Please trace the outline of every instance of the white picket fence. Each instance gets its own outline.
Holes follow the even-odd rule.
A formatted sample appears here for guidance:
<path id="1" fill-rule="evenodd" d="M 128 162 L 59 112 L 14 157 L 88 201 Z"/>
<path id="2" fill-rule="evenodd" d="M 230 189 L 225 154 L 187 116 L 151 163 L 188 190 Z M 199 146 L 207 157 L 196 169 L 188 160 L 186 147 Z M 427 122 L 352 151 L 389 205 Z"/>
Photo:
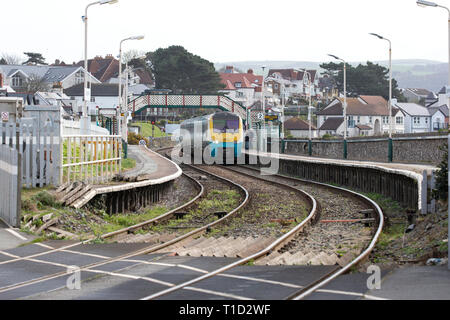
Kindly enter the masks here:
<path id="1" fill-rule="evenodd" d="M 77 181 L 82 181 L 86 183 L 95 184 L 104 183 L 110 181 L 120 172 L 121 168 L 122 139 L 120 135 L 70 135 L 62 137 L 63 145 L 63 162 L 62 166 L 63 170 L 63 183 L 67 183 Z"/>

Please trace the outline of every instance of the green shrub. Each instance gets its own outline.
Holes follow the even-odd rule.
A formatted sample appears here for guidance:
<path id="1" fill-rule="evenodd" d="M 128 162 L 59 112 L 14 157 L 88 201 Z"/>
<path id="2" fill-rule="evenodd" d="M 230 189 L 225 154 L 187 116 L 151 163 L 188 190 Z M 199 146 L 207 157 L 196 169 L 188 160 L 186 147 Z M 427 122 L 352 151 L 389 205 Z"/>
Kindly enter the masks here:
<path id="1" fill-rule="evenodd" d="M 433 190 L 433 198 L 438 199 L 444 200 L 448 199 L 448 143 L 445 143 L 444 145 L 439 148 L 444 151 L 444 155 L 442 160 L 441 162 L 438 166 L 439 170 L 436 175 L 436 189 Z"/>
<path id="2" fill-rule="evenodd" d="M 131 145 L 138 145 L 139 143 L 139 141 L 144 140 L 148 146 L 149 142 L 148 139 L 143 136 L 139 134 L 136 134 L 132 132 L 129 132 L 128 135 L 128 144 Z"/>

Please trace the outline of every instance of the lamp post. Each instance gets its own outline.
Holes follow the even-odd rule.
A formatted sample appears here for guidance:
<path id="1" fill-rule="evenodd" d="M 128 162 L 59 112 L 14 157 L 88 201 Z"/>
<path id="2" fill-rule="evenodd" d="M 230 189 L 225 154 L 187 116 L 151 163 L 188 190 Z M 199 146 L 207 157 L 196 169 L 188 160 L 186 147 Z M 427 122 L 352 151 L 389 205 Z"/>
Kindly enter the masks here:
<path id="1" fill-rule="evenodd" d="M 88 86 L 88 73 L 89 75 L 88 66 L 87 52 L 88 36 L 88 10 L 91 6 L 99 4 L 101 5 L 106 4 L 113 4 L 118 2 L 118 0 L 100 0 L 95 2 L 88 4 L 85 9 L 85 14 L 82 18 L 85 25 L 85 32 L 84 55 L 84 66 L 85 70 L 84 83 L 84 99 L 82 111 L 82 118 L 80 124 L 82 134 L 88 134 L 89 132 L 90 123 L 87 110 L 88 99 L 90 103 L 91 92 Z"/>
<path id="2" fill-rule="evenodd" d="M 329 54 L 329 56 L 333 58 L 342 62 L 343 62 L 344 66 L 344 104 L 343 108 L 344 126 L 344 151 L 343 153 L 344 159 L 347 159 L 347 126 L 348 128 L 347 119 L 347 102 L 346 83 L 346 62 L 338 57 L 334 55 Z"/>
<path id="3" fill-rule="evenodd" d="M 388 41 L 389 45 L 389 106 L 388 110 L 389 114 L 389 135 L 388 156 L 388 161 L 391 162 L 393 161 L 393 151 L 392 134 L 393 128 L 392 105 L 392 45 L 390 40 L 379 35 L 374 33 L 368 33 L 382 40 L 384 40 Z"/>
<path id="4" fill-rule="evenodd" d="M 303 69 L 303 73 L 304 71 L 308 76 L 308 81 L 309 99 L 308 112 L 309 132 L 308 151 L 310 157 L 312 154 L 312 132 L 311 123 L 312 119 L 311 114 L 312 103 L 311 92 L 311 74 L 305 69 Z"/>
<path id="5" fill-rule="evenodd" d="M 265 78 L 264 80 L 265 74 L 265 70 L 266 66 L 262 66 L 262 72 L 263 70 L 262 77 L 263 75 L 262 92 L 262 110 L 263 114 L 262 127 L 262 139 L 261 144 L 262 142 L 261 148 L 264 153 L 266 151 L 265 144 L 266 146 L 265 139 L 266 132 L 265 117 Z"/>
<path id="6" fill-rule="evenodd" d="M 121 134 L 125 145 L 125 151 L 124 158 L 127 159 L 127 137 L 126 114 L 127 110 L 124 110 L 123 104 L 122 93 L 122 46 L 123 42 L 131 40 L 140 40 L 144 39 L 144 35 L 135 36 L 126 38 L 120 41 L 119 52 L 119 90 L 118 94 L 119 104 L 119 114 L 117 115 L 119 130 L 118 134 Z"/>
<path id="7" fill-rule="evenodd" d="M 450 85 L 450 9 L 446 7 L 436 4 L 437 3 L 422 0 L 418 0 L 416 3 L 420 6 L 424 7 L 428 6 L 433 7 L 438 7 L 447 10 L 448 14 L 448 37 L 449 37 L 448 41 L 449 61 L 448 60 L 449 66 L 449 72 L 448 77 L 449 75 L 448 85 Z M 449 178 L 448 189 L 449 199 L 448 203 L 450 204 L 450 172 L 449 171 L 449 175 L 448 180 Z M 446 91 L 447 96 L 448 100 L 447 105 L 450 109 L 450 97 L 447 92 L 447 89 Z M 449 239 L 450 241 L 450 223 L 448 226 L 448 231 Z M 448 254 L 450 257 L 450 245 L 448 248 Z M 449 146 L 450 144 L 450 135 L 449 133 L 448 140 Z M 448 269 L 450 269 L 450 261 L 449 259 L 448 265 Z M 449 206 L 448 213 L 450 217 L 450 205 Z M 450 157 L 449 155 L 449 159 L 450 161 Z"/>

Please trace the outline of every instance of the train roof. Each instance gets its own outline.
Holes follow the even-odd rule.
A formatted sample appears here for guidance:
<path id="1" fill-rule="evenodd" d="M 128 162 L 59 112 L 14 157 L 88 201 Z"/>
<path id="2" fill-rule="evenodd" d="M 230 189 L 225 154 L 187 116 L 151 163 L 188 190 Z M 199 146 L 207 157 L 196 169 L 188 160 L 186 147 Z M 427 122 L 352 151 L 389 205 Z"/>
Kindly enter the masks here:
<path id="1" fill-rule="evenodd" d="M 212 116 L 219 114 L 232 114 L 238 117 L 240 116 L 236 114 L 228 111 L 221 111 L 215 113 L 202 116 L 196 117 L 182 121 L 181 124 L 186 124 L 196 122 L 208 121 Z"/>

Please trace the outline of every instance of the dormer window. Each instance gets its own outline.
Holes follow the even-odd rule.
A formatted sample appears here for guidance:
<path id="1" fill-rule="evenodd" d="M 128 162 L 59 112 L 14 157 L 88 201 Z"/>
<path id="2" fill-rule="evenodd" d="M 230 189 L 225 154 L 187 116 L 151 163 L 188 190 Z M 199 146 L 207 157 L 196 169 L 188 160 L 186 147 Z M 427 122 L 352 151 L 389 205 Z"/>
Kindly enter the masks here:
<path id="1" fill-rule="evenodd" d="M 241 82 L 237 82 L 233 85 L 237 88 L 241 88 L 242 87 L 242 83 Z"/>
<path id="2" fill-rule="evenodd" d="M 21 77 L 17 74 L 12 77 L 12 87 L 22 87 L 23 83 L 23 81 L 22 77 Z"/>

